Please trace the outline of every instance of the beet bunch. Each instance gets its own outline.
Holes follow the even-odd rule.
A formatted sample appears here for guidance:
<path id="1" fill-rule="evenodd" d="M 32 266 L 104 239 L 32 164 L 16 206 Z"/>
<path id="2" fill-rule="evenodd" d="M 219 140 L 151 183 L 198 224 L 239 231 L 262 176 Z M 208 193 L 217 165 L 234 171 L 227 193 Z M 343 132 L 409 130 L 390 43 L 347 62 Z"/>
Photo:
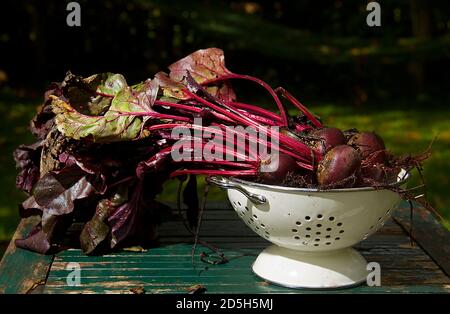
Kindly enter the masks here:
<path id="1" fill-rule="evenodd" d="M 190 227 L 196 226 L 198 214 L 198 200 L 196 196 L 196 175 L 238 177 L 267 184 L 326 189 L 371 186 L 383 187 L 395 182 L 401 167 L 408 171 L 419 164 L 417 158 L 398 158 L 387 152 L 381 137 L 373 133 L 341 130 L 323 125 L 322 121 L 284 88 L 271 88 L 266 82 L 252 76 L 234 73 L 225 67 L 224 55 L 220 49 L 212 48 L 197 51 L 169 66 L 169 72 L 159 72 L 145 81 L 131 86 L 121 74 L 105 73 L 84 77 L 68 73 L 62 82 L 52 84 L 45 93 L 43 106 L 31 123 L 31 130 L 37 140 L 34 144 L 19 146 L 14 155 L 18 167 L 17 186 L 28 194 L 29 198 L 20 206 L 21 217 L 40 216 L 40 221 L 27 237 L 16 241 L 18 246 L 42 253 L 48 253 L 68 246 L 66 237 L 74 223 L 81 224 L 81 231 L 75 234 L 80 247 L 88 254 L 115 249 L 134 242 L 150 243 L 155 239 L 157 227 L 168 208 L 155 200 L 165 181 L 175 177 L 186 184 L 184 196 Z M 269 111 L 256 104 L 247 103 L 238 98 L 231 84 L 235 79 L 256 83 L 274 102 L 278 112 Z M 244 139 L 230 144 L 225 141 L 211 141 L 211 137 L 226 137 L 231 128 L 232 135 Z M 287 114 L 287 106 L 292 106 L 299 110 L 299 115 L 292 117 Z M 242 128 L 253 128 L 261 137 L 244 132 Z M 210 159 L 201 153 L 206 151 L 221 158 Z M 176 131 L 180 128 L 187 132 L 182 138 Z M 251 143 L 258 143 L 258 150 L 251 150 Z M 174 151 L 178 151 L 184 158 L 174 158 Z"/>

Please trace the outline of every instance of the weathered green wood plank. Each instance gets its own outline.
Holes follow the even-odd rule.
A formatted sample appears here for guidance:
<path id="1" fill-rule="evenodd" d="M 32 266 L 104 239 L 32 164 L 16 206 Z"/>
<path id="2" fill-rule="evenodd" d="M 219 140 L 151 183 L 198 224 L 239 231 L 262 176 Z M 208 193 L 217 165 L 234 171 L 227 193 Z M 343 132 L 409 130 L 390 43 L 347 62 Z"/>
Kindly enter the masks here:
<path id="1" fill-rule="evenodd" d="M 98 273 L 90 274 L 82 270 L 82 285 L 89 283 L 113 282 L 124 280 L 131 282 L 141 280 L 148 283 L 154 283 L 165 284 L 169 286 L 175 283 L 183 283 L 188 286 L 198 284 L 202 284 L 206 286 L 227 284 L 234 283 L 238 281 L 256 281 L 250 272 L 250 268 L 242 269 L 233 269 L 226 272 L 222 270 L 205 272 L 200 275 L 191 272 L 185 269 L 183 270 L 172 269 L 168 268 L 163 270 L 159 269 L 149 271 L 143 270 L 116 272 L 99 276 Z M 382 278 L 383 286 L 392 286 L 405 285 L 414 282 L 414 284 L 436 284 L 449 285 L 449 279 L 438 270 L 422 270 L 418 276 L 416 268 L 412 270 L 398 269 L 390 269 L 389 273 L 385 268 L 382 272 Z M 62 285 L 66 285 L 66 278 L 69 272 L 62 272 L 48 278 L 48 285 L 59 281 Z"/>
<path id="2" fill-rule="evenodd" d="M 21 221 L 4 255 L 0 264 L 0 293 L 21 293 L 40 292 L 42 288 L 52 261 L 52 256 L 39 255 L 39 254 L 16 248 L 14 243 L 15 239 L 24 237 L 38 221 L 36 218 L 30 217 Z"/>
<path id="3" fill-rule="evenodd" d="M 180 221 L 172 221 L 161 228 L 161 246 L 141 253 L 119 252 L 105 256 L 89 257 L 82 255 L 79 250 L 70 250 L 57 255 L 49 276 L 45 292 L 49 293 L 72 292 L 70 293 L 89 292 L 129 293 L 131 288 L 141 286 L 150 293 L 186 293 L 188 287 L 197 284 L 202 284 L 208 289 L 207 293 L 297 293 L 306 291 L 293 290 L 268 284 L 251 273 L 251 265 L 257 255 L 268 243 L 250 230 L 236 215 L 232 210 L 211 210 L 201 229 L 201 238 L 220 247 L 223 253 L 230 259 L 229 263 L 222 265 L 205 265 L 196 259 L 197 270 L 192 269 L 191 258 L 191 243 L 180 244 L 180 242 L 190 242 L 192 238 L 186 231 Z M 373 288 L 363 286 L 345 290 L 344 293 L 378 293 L 391 291 L 416 293 L 433 292 L 449 292 L 450 281 L 431 258 L 416 244 L 412 246 L 410 239 L 398 225 L 390 221 L 382 230 L 372 237 L 362 242 L 357 246 L 368 261 L 375 261 L 380 263 L 382 271 L 382 287 Z M 79 262 L 82 270 L 82 287 L 64 288 L 67 274 L 65 268 L 66 262 Z M 209 250 L 199 245 L 197 253 Z M 334 289 L 326 292 L 336 292 Z"/>
<path id="4" fill-rule="evenodd" d="M 434 218 L 431 213 L 422 208 L 415 208 L 413 211 L 412 232 L 410 235 L 433 260 L 440 266 L 447 276 L 450 276 L 450 232 Z M 409 216 L 410 214 L 407 209 L 400 209 L 394 218 L 404 229 L 405 232 L 410 233 L 411 228 L 411 224 Z"/>
<path id="5" fill-rule="evenodd" d="M 322 294 L 332 293 L 341 294 L 377 294 L 394 293 L 431 294 L 444 293 L 448 294 L 450 290 L 440 285 L 409 285 L 390 287 L 374 287 L 362 286 L 350 289 L 318 290 L 297 290 L 280 287 L 263 283 L 256 287 L 253 284 L 242 284 L 212 285 L 208 287 L 206 293 L 227 294 L 250 294 L 254 293 L 269 294 L 273 293 L 290 294 L 296 294 L 300 293 L 305 294 L 317 293 Z M 156 285 L 134 282 L 120 281 L 113 285 L 110 283 L 105 283 L 101 285 L 86 285 L 83 294 L 96 294 L 100 293 L 123 294 L 132 294 L 131 289 L 136 288 L 144 288 L 146 293 L 161 294 L 187 294 L 189 286 L 183 284 L 179 285 Z M 81 290 L 77 287 L 52 286 L 50 283 L 47 293 L 56 294 L 79 294 Z"/>
<path id="6" fill-rule="evenodd" d="M 156 269 L 175 268 L 184 269 L 193 268 L 189 257 L 185 257 L 174 259 L 162 258 L 158 259 L 147 259 L 139 261 L 103 261 L 100 263 L 95 263 L 91 261 L 83 262 L 78 261 L 81 268 L 86 271 L 96 270 L 103 271 L 126 270 L 133 270 L 142 269 L 146 270 L 151 269 Z M 390 257 L 382 256 L 371 254 L 364 254 L 365 257 L 372 262 L 377 262 L 381 264 L 386 264 L 387 269 L 433 269 L 438 270 L 439 268 L 431 259 L 420 256 L 416 257 L 415 256 L 413 261 L 406 259 L 393 259 Z M 52 265 L 52 275 L 57 271 L 65 270 L 68 261 L 54 261 Z M 248 259 L 254 259 L 255 255 L 251 256 L 241 257 Z M 224 268 L 230 267 L 231 269 L 230 263 L 221 266 Z M 208 265 L 200 264 L 202 269 Z"/>
<path id="7" fill-rule="evenodd" d="M 205 265 L 198 261 L 196 262 L 197 270 L 193 269 L 191 264 L 185 259 L 179 263 L 147 264 L 135 264 L 131 266 L 125 265 L 121 267 L 113 264 L 106 265 L 101 262 L 87 264 L 80 264 L 83 280 L 90 282 L 100 282 L 124 278 L 149 281 L 154 282 L 168 283 L 178 280 L 189 281 L 185 284 L 205 283 L 206 280 L 210 285 L 212 282 L 220 285 L 224 280 L 234 282 L 241 280 L 247 280 L 246 276 L 251 274 L 251 265 L 254 260 L 255 256 L 242 256 L 232 260 L 228 264 L 211 266 L 205 271 Z M 390 260 L 381 261 L 377 256 L 366 256 L 372 261 L 380 262 L 382 272 L 382 281 L 389 285 L 394 285 L 405 284 L 409 282 L 420 283 L 424 284 L 429 283 L 450 284 L 449 278 L 443 274 L 439 268 L 429 260 L 425 260 L 426 267 L 423 267 L 424 262 L 415 262 L 411 264 L 405 262 L 396 264 L 392 263 L 392 255 Z M 52 270 L 48 279 L 49 285 L 54 280 L 64 280 L 69 272 L 65 270 L 64 263 L 60 263 L 52 266 Z"/>
<path id="8" fill-rule="evenodd" d="M 132 293 L 130 289 L 142 287 L 149 293 L 187 293 L 190 286 L 202 283 L 207 289 L 207 293 L 381 293 L 450 293 L 450 280 L 438 263 L 442 264 L 449 255 L 445 249 L 436 260 L 425 253 L 423 243 L 411 245 L 411 241 L 406 232 L 409 217 L 406 210 L 394 211 L 396 222 L 390 221 L 375 235 L 356 245 L 368 261 L 380 262 L 382 274 L 382 287 L 361 286 L 343 290 L 310 291 L 289 289 L 269 284 L 254 275 L 251 271 L 251 265 L 259 252 L 269 243 L 255 234 L 241 221 L 227 203 L 213 204 L 216 208 L 207 211 L 201 231 L 201 238 L 220 248 L 231 262 L 221 265 L 202 264 L 197 255 L 210 250 L 198 245 L 195 270 L 191 263 L 192 236 L 187 232 L 179 219 L 163 225 L 161 229 L 160 246 L 139 253 L 126 251 L 116 252 L 103 256 L 84 256 L 79 249 L 70 249 L 56 255 L 51 266 L 43 292 L 48 293 Z M 16 251 L 29 256 L 30 263 L 22 262 L 27 265 L 30 271 L 37 265 L 41 276 L 45 279 L 51 258 L 20 250 Z M 65 269 L 68 262 L 78 262 L 81 268 L 81 287 L 69 287 L 66 283 L 66 278 L 70 271 Z M 6 269 L 15 269 L 14 263 L 10 262 Z M 414 226 L 422 222 L 417 217 Z M 421 241 L 421 236 L 415 236 L 416 241 Z M 25 233 L 23 226 L 17 230 Z M 433 254 L 433 250 L 427 249 L 428 254 Z M 4 277 L 0 272 L 0 284 Z M 32 281 L 26 278 L 28 287 Z M 41 260 L 46 260 L 48 264 L 43 263 L 39 264 Z"/>

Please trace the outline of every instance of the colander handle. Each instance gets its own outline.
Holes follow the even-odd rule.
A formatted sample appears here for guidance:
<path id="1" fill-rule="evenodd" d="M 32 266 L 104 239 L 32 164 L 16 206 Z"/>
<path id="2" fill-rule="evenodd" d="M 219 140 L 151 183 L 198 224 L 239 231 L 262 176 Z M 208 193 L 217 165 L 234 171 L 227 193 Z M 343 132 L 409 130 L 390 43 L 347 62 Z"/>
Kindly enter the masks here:
<path id="1" fill-rule="evenodd" d="M 234 189 L 242 193 L 243 194 L 251 201 L 255 204 L 265 204 L 267 201 L 266 197 L 258 194 L 252 193 L 248 191 L 243 187 L 237 183 L 231 181 L 223 177 L 208 177 L 206 182 L 212 183 L 224 189 Z"/>

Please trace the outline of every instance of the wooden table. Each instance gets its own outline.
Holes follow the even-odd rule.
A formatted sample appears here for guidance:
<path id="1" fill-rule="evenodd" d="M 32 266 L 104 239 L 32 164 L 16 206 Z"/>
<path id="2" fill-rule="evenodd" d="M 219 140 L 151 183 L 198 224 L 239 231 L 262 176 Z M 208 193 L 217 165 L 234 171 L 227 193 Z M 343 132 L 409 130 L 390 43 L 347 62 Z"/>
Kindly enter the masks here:
<path id="1" fill-rule="evenodd" d="M 368 239 L 358 244 L 357 247 L 369 262 L 378 262 L 381 266 L 381 287 L 371 287 L 364 285 L 348 289 L 317 291 L 289 289 L 269 284 L 254 275 L 251 270 L 251 265 L 257 255 L 268 243 L 245 226 L 227 204 L 210 203 L 204 217 L 201 232 L 201 238 L 220 247 L 230 261 L 226 264 L 212 265 L 200 261 L 199 256 L 200 252 L 210 252 L 206 247 L 198 246 L 194 269 L 191 262 L 192 238 L 179 220 L 163 224 L 160 230 L 160 246 L 143 252 L 122 251 L 103 256 L 84 256 L 79 249 L 68 250 L 52 256 L 45 256 L 15 248 L 12 240 L 0 264 L 0 292 L 7 293 L 133 293 L 145 291 L 145 293 L 188 293 L 190 287 L 200 284 L 206 288 L 206 293 L 390 293 L 450 293 L 450 233 L 428 213 L 421 209 L 415 209 L 412 240 L 409 235 L 409 210 L 405 208 L 398 209 L 391 220 L 377 233 Z M 81 286 L 68 286 L 66 279 L 71 270 L 66 270 L 67 265 L 73 261 L 81 266 Z M 26 234 L 35 223 L 36 219 L 30 218 L 20 223 L 13 240 Z"/>

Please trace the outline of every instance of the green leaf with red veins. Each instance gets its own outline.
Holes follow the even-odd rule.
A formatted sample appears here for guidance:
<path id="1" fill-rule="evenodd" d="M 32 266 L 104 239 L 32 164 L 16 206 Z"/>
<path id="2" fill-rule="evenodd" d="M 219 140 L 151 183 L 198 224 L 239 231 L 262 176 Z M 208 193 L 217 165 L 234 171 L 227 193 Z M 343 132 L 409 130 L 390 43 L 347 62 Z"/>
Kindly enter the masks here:
<path id="1" fill-rule="evenodd" d="M 224 54 L 222 50 L 217 48 L 210 48 L 199 50 L 176 62 L 169 66 L 170 73 L 169 75 L 171 79 L 178 82 L 182 82 L 188 71 L 196 82 L 200 84 L 232 73 L 225 67 Z M 207 91 L 214 96 L 229 101 L 234 101 L 236 96 L 228 81 L 224 81 L 212 86 L 208 86 Z"/>
<path id="2" fill-rule="evenodd" d="M 128 85 L 124 77 L 120 74 L 106 73 L 98 74 L 92 76 L 85 79 L 88 83 L 88 84 L 96 86 L 96 92 L 99 93 L 106 94 L 114 96 L 115 95 L 122 90 L 128 87 Z"/>
<path id="3" fill-rule="evenodd" d="M 183 100 L 187 100 L 191 98 L 181 91 L 185 88 L 184 85 L 171 79 L 166 73 L 162 72 L 158 72 L 155 76 L 154 81 L 156 81 L 159 87 L 163 92 L 163 97 L 167 98 L 168 99 Z"/>
<path id="4" fill-rule="evenodd" d="M 128 87 L 126 80 L 121 74 L 107 73 L 96 74 L 85 78 L 79 76 L 75 76 L 69 73 L 66 77 L 62 84 L 64 87 L 64 95 L 69 101 L 71 106 L 81 113 L 89 115 L 101 115 L 108 109 L 111 104 L 113 97 Z"/>
<path id="5" fill-rule="evenodd" d="M 141 84 L 137 85 L 132 88 L 128 87 L 118 92 L 112 100 L 111 105 L 104 115 L 98 116 L 91 116 L 82 114 L 73 108 L 70 104 L 55 96 L 51 96 L 53 100 L 52 101 L 53 110 L 56 115 L 55 120 L 58 129 L 64 136 L 79 140 L 79 139 L 88 137 L 97 142 L 110 142 L 137 139 L 145 137 L 149 134 L 142 131 L 142 126 L 148 118 L 138 113 L 150 113 L 154 111 L 151 108 L 157 96 L 158 90 L 157 82 L 149 80 Z"/>
<path id="6" fill-rule="evenodd" d="M 137 96 L 137 100 L 141 105 L 143 107 L 148 111 L 152 111 L 152 107 L 156 100 L 158 95 L 159 88 L 157 80 L 151 80 L 149 79 L 143 83 L 136 85 L 132 87 L 133 91 Z"/>

